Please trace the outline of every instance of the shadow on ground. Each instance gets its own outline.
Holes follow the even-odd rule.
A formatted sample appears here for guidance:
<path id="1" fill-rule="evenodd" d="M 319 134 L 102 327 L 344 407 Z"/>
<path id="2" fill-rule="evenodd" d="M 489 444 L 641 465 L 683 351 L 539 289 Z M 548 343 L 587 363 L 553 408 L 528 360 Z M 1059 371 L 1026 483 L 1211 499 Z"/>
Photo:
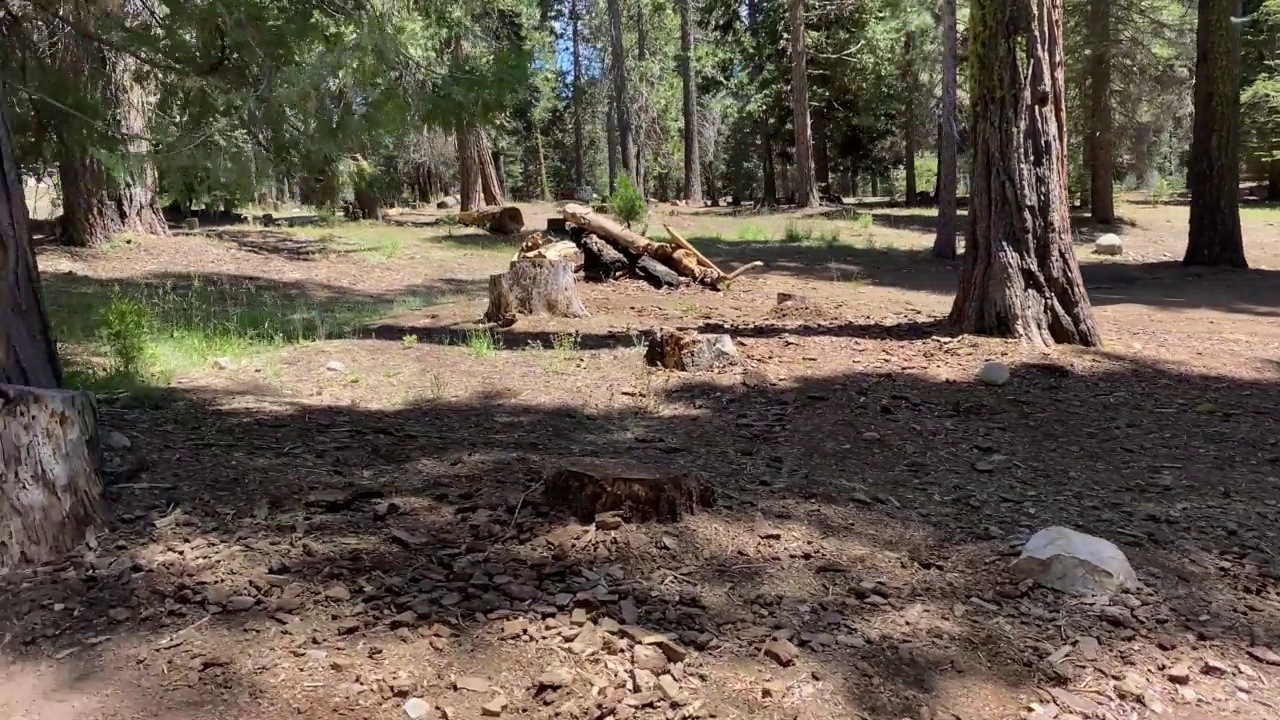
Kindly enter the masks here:
<path id="1" fill-rule="evenodd" d="M 662 413 L 640 404 L 614 410 L 530 404 L 503 390 L 388 409 L 307 404 L 245 405 L 245 397 L 166 389 L 158 406 L 143 410 L 121 400 L 103 406 L 103 424 L 135 438 L 134 465 L 109 477 L 116 547 L 136 553 L 129 562 L 84 561 L 11 591 L 0 630 L 27 652 L 53 652 L 87 636 L 135 634 L 150 644 L 195 621 L 262 634 L 283 648 L 350 647 L 351 641 L 425 643 L 429 624 L 442 622 L 461 632 L 460 649 L 496 642 L 493 618 L 554 615 L 570 604 L 622 619 L 618 597 L 634 597 L 642 624 L 706 647 L 710 662 L 756 663 L 764 637 L 751 628 L 858 637 L 860 644 L 817 642 L 790 671 L 771 668 L 791 682 L 813 669 L 835 688 L 835 702 L 862 717 L 893 720 L 954 701 L 943 692 L 962 673 L 1023 691 L 1051 680 L 1038 662 L 1067 636 L 1100 636 L 1107 648 L 1124 646 L 1135 633 L 1191 632 L 1204 644 L 1257 642 L 1278 632 L 1277 509 L 1276 383 L 1194 375 L 1119 359 L 1088 372 L 1050 364 L 1018 367 L 1013 384 L 995 389 L 901 373 L 858 372 L 779 383 L 725 384 L 713 376 L 691 376 L 656 396 Z M 543 500 L 538 485 L 562 457 L 625 458 L 694 474 L 717 487 L 723 502 L 710 517 L 670 527 L 636 527 L 596 537 Z M 1017 591 L 996 564 L 1013 539 L 1061 523 L 1122 542 L 1159 598 L 1142 594 L 1103 624 L 1098 607 L 1064 603 L 1046 591 Z M 250 610 L 204 617 L 207 588 L 221 584 L 254 600 Z M 176 654 L 198 686 L 211 656 L 194 646 Z M 312 612 L 278 609 L 293 583 Z M 70 618 L 52 604 L 69 599 L 79 610 Z M 760 534 L 760 517 L 786 536 Z M 349 596 L 319 594 L 336 581 Z M 937 344 L 929 331 L 902 340 Z M 911 582 L 886 581 L 891 566 Z M 112 620 L 112 608 L 128 608 L 127 620 Z"/>

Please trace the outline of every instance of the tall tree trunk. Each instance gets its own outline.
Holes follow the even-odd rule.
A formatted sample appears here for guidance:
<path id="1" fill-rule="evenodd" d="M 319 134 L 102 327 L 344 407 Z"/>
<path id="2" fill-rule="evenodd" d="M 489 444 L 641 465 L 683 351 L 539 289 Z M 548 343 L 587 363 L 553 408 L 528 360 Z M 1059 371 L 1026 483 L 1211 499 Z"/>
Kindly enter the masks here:
<path id="1" fill-rule="evenodd" d="M 1092 155 L 1089 170 L 1091 217 L 1097 222 L 1111 225 L 1115 221 L 1113 185 L 1115 159 L 1111 91 L 1112 60 L 1111 15 L 1110 0 L 1090 0 L 1088 25 L 1090 42 L 1089 72 L 1090 76 L 1090 130 Z"/>
<path id="2" fill-rule="evenodd" d="M 680 0 L 681 24 L 681 68 L 683 96 L 684 183 L 683 188 L 684 199 L 691 204 L 700 204 L 703 198 L 698 129 L 697 124 L 697 97 L 696 78 L 693 67 L 693 11 L 692 0 Z"/>
<path id="3" fill-rule="evenodd" d="M 646 186 L 647 182 L 645 168 L 645 131 L 648 120 L 649 104 L 644 72 L 645 63 L 647 58 L 647 29 L 644 8 L 644 0 L 636 0 L 637 53 L 638 87 L 636 102 L 637 119 L 634 123 L 633 135 L 636 157 L 635 166 L 635 183 L 642 197 L 648 197 Z"/>
<path id="4" fill-rule="evenodd" d="M 763 180 L 762 196 L 758 204 L 765 206 L 772 206 L 777 204 L 777 182 L 770 126 L 767 115 L 760 119 L 761 131 L 761 161 Z"/>
<path id="5" fill-rule="evenodd" d="M 938 187 L 936 196 L 939 212 L 937 231 L 931 252 L 933 256 L 941 259 L 955 260 L 957 252 L 957 134 L 957 51 L 956 0 L 941 0 L 942 62 L 942 89 L 938 159 Z"/>
<path id="6" fill-rule="evenodd" d="M 1072 248 L 1068 198 L 1062 44 L 1062 0 L 973 0 L 970 19 L 974 161 L 970 209 L 970 234 L 966 245 L 960 286 L 951 311 L 951 320 L 964 332 L 1013 337 L 1041 346 L 1063 343 L 1097 346 L 1101 340 Z"/>
<path id="7" fill-rule="evenodd" d="M 0 82 L 0 258 L 5 258 L 0 264 L 0 350 L 0 384 L 23 385 L 45 388 L 58 388 L 61 383 L 61 370 L 55 345 L 43 305 L 37 263 L 31 244 L 27 206 L 23 191 L 23 178 L 18 167 L 8 113 L 5 83 Z"/>
<path id="8" fill-rule="evenodd" d="M 618 170 L 617 108 L 615 98 L 611 96 L 608 101 L 608 106 L 606 114 L 606 131 L 608 188 L 610 196 L 616 191 Z M 578 198 L 586 202 L 591 198 Z"/>
<path id="9" fill-rule="evenodd" d="M 830 166 L 828 140 L 828 125 L 825 112 L 820 109 L 812 116 L 812 125 L 814 149 L 815 180 L 819 189 L 823 192 L 830 193 Z"/>
<path id="10" fill-rule="evenodd" d="M 539 199 L 545 202 L 552 200 L 549 183 L 543 135 L 540 129 L 535 129 L 534 134 L 536 146 L 537 160 L 537 167 L 539 186 Z"/>
<path id="11" fill-rule="evenodd" d="M 1191 202 L 1188 244 L 1183 263 L 1190 265 L 1207 265 L 1247 268 L 1239 216 L 1239 152 L 1241 143 L 1239 101 L 1241 63 L 1239 30 L 1232 24 L 1232 17 L 1240 15 L 1240 0 L 1199 0 L 1197 36 L 1197 57 L 1194 87 L 1194 122 L 1187 183 Z"/>
<path id="12" fill-rule="evenodd" d="M 627 88 L 627 66 L 625 48 L 623 37 L 623 24 L 620 0 L 607 0 L 607 10 L 610 18 L 614 96 L 615 121 L 619 138 L 619 150 L 622 170 L 634 183 L 635 177 L 633 162 L 635 158 L 632 142 L 632 129 Z"/>
<path id="13" fill-rule="evenodd" d="M 494 158 L 494 154 L 487 139 L 487 135 L 482 128 L 472 127 L 469 132 L 473 136 L 472 144 L 475 154 L 475 162 L 485 205 L 490 206 L 500 206 L 505 204 L 504 192 Z"/>
<path id="14" fill-rule="evenodd" d="M 914 59 L 912 57 L 914 36 L 909 30 L 904 36 L 902 65 L 903 81 L 903 116 L 902 120 L 904 137 L 905 206 L 912 207 L 916 205 L 917 182 L 915 167 L 917 147 L 915 107 L 917 86 L 915 79 Z"/>
<path id="15" fill-rule="evenodd" d="M 1280 159 L 1274 159 L 1269 162 L 1268 167 L 1267 195 L 1268 201 L 1280 202 Z"/>
<path id="16" fill-rule="evenodd" d="M 481 206 L 481 185 L 479 168 L 477 167 L 475 142 L 477 135 L 469 129 L 464 121 L 457 121 L 456 139 L 459 173 L 459 201 L 460 209 L 464 211 L 474 210 Z"/>
<path id="17" fill-rule="evenodd" d="M 572 88 L 574 147 L 573 167 L 574 177 L 574 197 L 578 197 L 585 183 L 583 108 L 581 80 L 582 74 L 580 40 L 580 0 L 570 0 L 570 11 L 573 73 Z"/>
<path id="18" fill-rule="evenodd" d="M 795 189 L 796 203 L 799 207 L 812 207 L 819 204 L 816 186 L 808 94 L 805 35 L 804 0 L 789 0 L 789 11 L 791 31 L 792 100 L 795 130 Z"/>

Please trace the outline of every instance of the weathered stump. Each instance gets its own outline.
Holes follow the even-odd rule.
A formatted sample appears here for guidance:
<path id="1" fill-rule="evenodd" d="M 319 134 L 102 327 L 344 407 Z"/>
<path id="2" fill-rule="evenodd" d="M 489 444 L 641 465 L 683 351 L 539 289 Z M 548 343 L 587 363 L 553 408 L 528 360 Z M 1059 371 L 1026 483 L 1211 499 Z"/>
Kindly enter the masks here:
<path id="1" fill-rule="evenodd" d="M 685 475 L 657 467 L 639 464 L 627 460 L 572 458 L 561 461 L 559 468 L 545 481 L 544 500 L 549 507 L 564 509 L 582 522 L 590 522 L 600 513 L 620 511 L 633 522 L 657 521 L 678 522 L 686 513 L 693 514 L 703 507 L 712 507 L 715 503 L 714 489 Z"/>
<path id="2" fill-rule="evenodd" d="M 106 524 L 99 442 L 93 397 L 86 393 L 0 384 L 0 569 L 52 562 L 81 544 Z"/>
<path id="3" fill-rule="evenodd" d="M 484 316 L 485 320 L 507 328 L 514 323 L 518 315 L 547 315 L 571 318 L 590 317 L 577 295 L 573 267 L 568 261 L 527 258 L 512 261 L 507 272 L 491 275 L 489 281 L 489 305 Z"/>
<path id="4" fill-rule="evenodd" d="M 682 371 L 701 371 L 740 364 L 740 357 L 729 335 L 721 334 L 702 335 L 695 332 L 663 329 L 653 335 L 648 344 L 645 357 L 646 363 L 653 366 Z"/>
<path id="5" fill-rule="evenodd" d="M 199 219 L 195 217 L 188 217 L 183 220 L 183 226 L 186 231 L 195 231 L 199 229 L 200 225 Z"/>

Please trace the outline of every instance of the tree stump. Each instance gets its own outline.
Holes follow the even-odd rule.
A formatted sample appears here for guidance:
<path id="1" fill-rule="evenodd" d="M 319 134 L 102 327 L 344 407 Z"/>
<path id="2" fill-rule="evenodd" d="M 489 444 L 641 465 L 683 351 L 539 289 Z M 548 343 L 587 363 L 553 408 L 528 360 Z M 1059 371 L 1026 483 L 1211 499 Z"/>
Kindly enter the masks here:
<path id="1" fill-rule="evenodd" d="M 544 500 L 551 508 L 563 508 L 582 522 L 592 522 L 598 513 L 620 511 L 633 522 L 644 522 L 652 520 L 678 522 L 686 513 L 693 514 L 703 507 L 713 507 L 715 503 L 714 489 L 687 476 L 660 468 L 617 459 L 570 458 L 565 460 L 544 484 Z"/>
<path id="2" fill-rule="evenodd" d="M 694 332 L 662 329 L 650 339 L 645 356 L 646 363 L 653 366 L 682 371 L 700 371 L 740 364 L 740 357 L 729 335 L 723 334 L 702 335 Z"/>
<path id="3" fill-rule="evenodd" d="M 570 318 L 590 317 L 577 295 L 573 266 L 567 261 L 538 258 L 513 260 L 507 272 L 491 275 L 489 279 L 489 305 L 484 316 L 484 320 L 506 327 L 512 326 L 518 315 L 547 315 Z"/>
<path id="4" fill-rule="evenodd" d="M 183 220 L 183 226 L 186 231 L 194 231 L 198 230 L 200 226 L 199 219 L 195 217 L 188 217 Z"/>
<path id="5" fill-rule="evenodd" d="M 99 444 L 93 397 L 86 393 L 0 384 L 0 569 L 52 562 L 81 544 L 106 524 Z"/>

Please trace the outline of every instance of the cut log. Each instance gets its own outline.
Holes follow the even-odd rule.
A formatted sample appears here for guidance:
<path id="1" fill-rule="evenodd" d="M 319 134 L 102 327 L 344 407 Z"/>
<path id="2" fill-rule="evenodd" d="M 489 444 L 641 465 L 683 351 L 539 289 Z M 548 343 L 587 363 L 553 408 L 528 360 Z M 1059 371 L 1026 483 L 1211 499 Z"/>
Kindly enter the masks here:
<path id="1" fill-rule="evenodd" d="M 681 276 L 665 265 L 650 256 L 641 256 L 635 261 L 634 268 L 637 274 L 657 289 L 678 287 L 683 284 Z"/>
<path id="2" fill-rule="evenodd" d="M 546 232 L 554 234 L 568 234 L 567 220 L 562 217 L 549 217 L 546 221 Z"/>
<path id="3" fill-rule="evenodd" d="M 99 443 L 93 396 L 85 393 L 0 384 L 0 570 L 54 561 L 85 542 L 106 525 Z"/>
<path id="4" fill-rule="evenodd" d="M 567 240 L 563 240 L 542 244 L 535 249 L 519 252 L 517 259 L 532 259 L 561 260 L 569 263 L 575 273 L 583 268 L 584 262 L 584 253 L 578 246 Z"/>
<path id="5" fill-rule="evenodd" d="M 459 198 L 456 196 L 447 196 L 436 203 L 436 209 L 451 209 L 457 207 L 459 204 Z"/>
<path id="6" fill-rule="evenodd" d="M 740 357 L 730 337 L 724 334 L 703 335 L 689 331 L 663 329 L 655 333 L 650 339 L 645 356 L 646 363 L 652 366 L 684 371 L 701 371 L 740 364 Z"/>
<path id="7" fill-rule="evenodd" d="M 612 280 L 628 273 L 631 265 L 627 258 L 617 250 L 594 234 L 582 234 L 579 241 L 579 246 L 584 254 L 584 263 L 583 270 L 585 279 L 598 282 Z"/>
<path id="8" fill-rule="evenodd" d="M 562 508 L 582 522 L 592 522 L 598 513 L 619 512 L 632 522 L 660 521 L 677 522 L 686 514 L 695 514 L 701 508 L 715 506 L 714 489 L 685 475 L 657 467 L 639 464 L 627 460 L 572 458 L 561 461 L 560 466 L 544 483 L 544 501 L 551 508 Z"/>
<path id="9" fill-rule="evenodd" d="M 458 213 L 458 223 L 465 225 L 482 228 L 492 233 L 502 235 L 513 235 L 522 231 L 524 227 L 523 215 L 519 208 L 512 206 L 482 208 L 472 211 L 463 211 Z"/>
<path id="10" fill-rule="evenodd" d="M 484 316 L 485 320 L 507 328 L 514 324 L 518 315 L 547 315 L 571 318 L 590 317 L 577 295 L 573 267 L 569 262 L 534 258 L 513 261 L 507 272 L 491 275 L 489 281 L 489 305 Z"/>

